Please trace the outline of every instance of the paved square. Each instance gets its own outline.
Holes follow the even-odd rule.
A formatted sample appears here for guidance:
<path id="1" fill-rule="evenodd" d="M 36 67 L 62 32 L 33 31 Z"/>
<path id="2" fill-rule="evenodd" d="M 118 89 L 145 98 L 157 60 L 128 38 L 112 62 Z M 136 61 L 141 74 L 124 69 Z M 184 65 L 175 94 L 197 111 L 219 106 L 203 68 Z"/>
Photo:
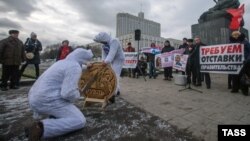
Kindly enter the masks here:
<path id="1" fill-rule="evenodd" d="M 191 86 L 192 88 L 197 89 L 203 91 L 203 93 L 199 93 L 191 90 L 186 90 L 182 92 L 177 91 L 184 88 L 184 86 L 179 86 L 174 84 L 174 80 L 168 81 L 163 80 L 163 75 L 159 75 L 157 79 L 147 79 L 146 83 L 142 77 L 135 79 L 124 77 L 121 79 L 122 91 L 121 96 L 129 102 L 167 121 L 171 124 L 176 126 L 181 129 L 184 129 L 192 133 L 196 136 L 207 141 L 217 141 L 217 124 L 250 124 L 250 96 L 245 96 L 241 94 L 241 92 L 234 94 L 230 93 L 230 91 L 227 87 L 227 75 L 221 74 L 211 74 L 211 81 L 212 79 L 211 89 L 206 89 L 206 85 L 203 83 L 202 87 L 197 87 Z"/>

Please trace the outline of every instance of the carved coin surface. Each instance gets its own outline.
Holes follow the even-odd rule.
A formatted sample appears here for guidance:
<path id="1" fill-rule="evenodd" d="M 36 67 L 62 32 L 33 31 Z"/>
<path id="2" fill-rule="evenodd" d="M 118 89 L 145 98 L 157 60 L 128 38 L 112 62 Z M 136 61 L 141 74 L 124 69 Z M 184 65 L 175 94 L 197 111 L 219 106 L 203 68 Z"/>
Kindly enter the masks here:
<path id="1" fill-rule="evenodd" d="M 106 98 L 109 99 L 114 93 L 116 88 L 117 82 L 115 73 L 109 65 L 105 66 L 102 65 L 102 63 L 98 62 L 94 63 L 93 63 L 92 67 L 83 72 L 79 81 L 79 86 L 80 90 L 85 89 L 86 89 L 85 93 L 81 93 L 81 95 L 83 95 L 86 97 L 91 98 L 102 99 Z"/>

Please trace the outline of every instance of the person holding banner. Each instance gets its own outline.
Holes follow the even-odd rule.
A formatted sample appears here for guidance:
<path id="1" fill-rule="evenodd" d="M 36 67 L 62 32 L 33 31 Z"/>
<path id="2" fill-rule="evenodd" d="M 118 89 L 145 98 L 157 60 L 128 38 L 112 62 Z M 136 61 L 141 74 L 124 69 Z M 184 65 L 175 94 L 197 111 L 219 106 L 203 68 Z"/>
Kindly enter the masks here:
<path id="1" fill-rule="evenodd" d="M 131 45 L 131 43 L 130 41 L 127 45 L 129 46 L 125 49 L 125 52 L 135 52 L 135 47 L 134 49 Z M 132 74 L 133 76 L 134 79 L 135 77 L 135 71 L 134 73 L 135 70 L 131 68 L 128 68 L 128 75 L 130 78 Z"/>
<path id="2" fill-rule="evenodd" d="M 201 73 L 200 70 L 200 47 L 202 46 L 206 46 L 203 42 L 202 44 L 200 37 L 195 37 L 195 57 L 194 62 L 197 67 L 196 66 L 197 71 L 196 69 L 197 77 L 197 82 L 196 86 L 201 86 L 201 81 L 204 80 L 204 76 L 205 78 L 205 82 L 208 90 L 209 89 L 211 88 L 211 79 L 209 73 Z"/>
<path id="3" fill-rule="evenodd" d="M 152 76 L 155 80 L 157 75 L 156 73 L 155 62 L 155 53 L 151 52 L 153 53 L 148 53 L 147 56 L 147 60 L 149 63 L 149 78 L 152 78 Z M 155 49 L 156 47 L 155 43 L 151 43 L 151 49 Z"/>
<path id="4" fill-rule="evenodd" d="M 171 81 L 172 75 L 172 66 L 170 67 L 164 67 L 164 80 L 168 80 Z M 174 50 L 174 47 L 171 46 L 169 41 L 167 39 L 164 43 L 164 46 L 161 52 L 162 53 L 170 52 Z"/>
<path id="5" fill-rule="evenodd" d="M 183 40 L 183 44 L 179 46 L 178 50 L 179 49 L 183 49 L 187 50 L 188 46 L 187 42 L 187 38 L 184 37 Z M 182 71 L 182 75 L 185 75 L 185 73 L 186 72 Z M 178 73 L 178 70 L 176 68 L 176 73 Z M 188 54 L 187 52 L 186 54 Z"/>
<path id="6" fill-rule="evenodd" d="M 239 32 L 240 31 L 233 31 L 229 39 L 230 41 L 230 43 L 239 43 L 244 44 L 244 59 L 246 60 L 250 58 L 250 45 L 248 41 L 246 39 L 245 41 L 245 36 L 244 34 Z M 240 79 L 242 75 L 242 72 L 238 73 L 240 74 L 231 74 L 231 76 L 230 76 L 232 80 L 232 88 L 231 93 L 237 93 L 239 91 L 240 85 Z"/>
<path id="7" fill-rule="evenodd" d="M 122 69 L 124 63 L 125 57 L 122 47 L 118 39 L 113 38 L 105 32 L 100 32 L 99 34 L 95 36 L 94 41 L 103 44 L 102 49 L 102 55 L 103 65 L 111 65 L 112 68 L 116 74 L 117 83 L 117 87 L 115 93 L 115 95 L 119 95 L 120 93 L 119 88 L 120 90 L 119 82 L 120 76 Z M 115 97 L 112 97 L 110 101 L 112 102 L 110 103 L 114 103 L 115 99 Z"/>

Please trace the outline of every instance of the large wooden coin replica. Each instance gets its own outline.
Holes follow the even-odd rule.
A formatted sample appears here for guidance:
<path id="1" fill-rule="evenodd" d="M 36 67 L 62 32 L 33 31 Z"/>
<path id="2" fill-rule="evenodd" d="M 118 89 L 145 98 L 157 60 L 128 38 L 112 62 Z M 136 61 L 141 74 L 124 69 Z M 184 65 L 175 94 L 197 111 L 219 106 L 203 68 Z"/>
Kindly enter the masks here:
<path id="1" fill-rule="evenodd" d="M 79 81 L 79 87 L 81 91 L 81 95 L 85 95 L 85 99 L 84 106 L 86 106 L 87 102 L 98 102 L 102 103 L 102 108 L 104 108 L 107 104 L 107 100 L 112 97 L 115 91 L 117 83 L 116 76 L 114 72 L 110 66 L 109 65 L 105 66 L 101 65 L 103 64 L 99 62 L 95 63 L 93 63 L 93 66 L 85 71 L 86 72 L 83 72 Z"/>

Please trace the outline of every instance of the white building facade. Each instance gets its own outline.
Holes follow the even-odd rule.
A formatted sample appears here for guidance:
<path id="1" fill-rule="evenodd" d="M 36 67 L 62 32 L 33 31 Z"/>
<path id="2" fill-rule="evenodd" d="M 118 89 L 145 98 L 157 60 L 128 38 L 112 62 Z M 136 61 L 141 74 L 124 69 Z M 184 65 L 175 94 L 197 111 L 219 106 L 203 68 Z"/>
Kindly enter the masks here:
<path id="1" fill-rule="evenodd" d="M 173 46 L 176 50 L 182 43 L 182 41 L 180 40 L 175 39 L 171 38 L 156 37 L 148 35 L 142 34 L 141 36 L 141 40 L 139 42 L 139 50 L 143 47 L 150 47 L 151 43 L 155 43 L 157 47 L 158 46 L 163 47 L 166 40 L 170 41 L 171 46 Z M 126 34 L 128 35 L 124 35 L 117 38 L 119 39 L 121 44 L 124 47 L 122 48 L 126 48 L 128 43 L 131 42 L 132 46 L 135 47 L 136 51 L 138 48 L 138 41 L 135 41 L 134 38 L 134 34 Z"/>
<path id="2" fill-rule="evenodd" d="M 140 28 L 141 32 L 141 37 L 139 43 L 139 50 L 143 47 L 150 47 L 151 42 L 156 44 L 156 46 L 160 46 L 163 47 L 166 40 L 169 40 L 171 45 L 176 48 L 177 48 L 183 43 L 181 42 L 183 41 L 170 38 L 165 38 L 161 37 L 161 24 L 150 20 L 144 19 L 144 14 L 145 13 L 141 12 L 138 15 L 138 17 L 127 13 L 118 13 L 117 15 L 117 19 L 116 36 L 120 41 L 124 49 L 125 48 L 127 47 L 128 42 L 131 42 L 132 46 L 137 50 L 138 46 L 138 41 L 135 41 L 135 30 Z"/>

